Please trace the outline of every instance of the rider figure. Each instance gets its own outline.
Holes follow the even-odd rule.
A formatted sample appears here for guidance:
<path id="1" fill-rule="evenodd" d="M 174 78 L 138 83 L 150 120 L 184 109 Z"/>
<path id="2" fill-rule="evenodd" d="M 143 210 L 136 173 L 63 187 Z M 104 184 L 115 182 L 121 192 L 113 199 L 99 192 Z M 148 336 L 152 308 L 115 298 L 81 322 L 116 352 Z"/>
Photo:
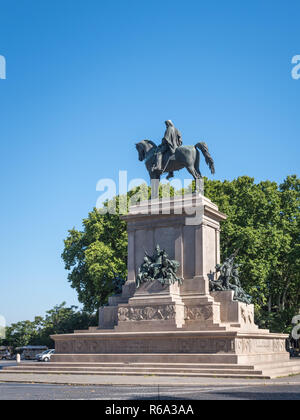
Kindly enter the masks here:
<path id="1" fill-rule="evenodd" d="M 170 119 L 165 122 L 166 126 L 166 130 L 160 146 L 158 146 L 156 153 L 156 163 L 157 164 L 153 165 L 152 171 L 163 171 L 162 162 L 163 154 L 169 152 L 171 155 L 175 153 L 176 149 L 182 145 L 182 139 L 180 131 L 176 129 L 174 125 Z M 173 172 L 170 172 L 167 178 L 174 177 Z"/>

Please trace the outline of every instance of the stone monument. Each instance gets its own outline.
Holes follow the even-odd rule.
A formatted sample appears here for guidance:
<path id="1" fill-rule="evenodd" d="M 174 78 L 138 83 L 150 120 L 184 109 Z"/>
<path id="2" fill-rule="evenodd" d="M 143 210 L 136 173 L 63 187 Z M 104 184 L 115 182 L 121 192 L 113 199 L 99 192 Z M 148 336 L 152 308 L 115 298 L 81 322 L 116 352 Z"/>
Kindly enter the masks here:
<path id="1" fill-rule="evenodd" d="M 193 375 L 206 376 L 225 376 L 270 377 L 291 372 L 288 353 L 285 347 L 286 334 L 273 334 L 266 330 L 261 330 L 255 325 L 254 308 L 247 295 L 243 293 L 238 280 L 238 270 L 231 259 L 220 265 L 220 223 L 226 219 L 226 215 L 220 212 L 217 206 L 197 190 L 194 194 L 157 199 L 157 187 L 151 199 L 130 207 L 128 215 L 121 217 L 127 222 L 128 238 L 128 277 L 120 294 L 109 298 L 109 305 L 99 309 L 99 327 L 67 334 L 54 336 L 56 352 L 51 361 L 55 363 L 92 363 L 100 369 L 113 363 L 117 364 L 119 372 Z M 204 142 L 193 146 L 182 146 L 181 134 L 169 119 L 166 123 L 167 128 L 161 146 L 157 147 L 151 140 L 144 140 L 136 145 L 140 161 L 145 160 L 151 180 L 158 180 L 164 172 L 173 177 L 173 171 L 186 167 L 196 180 L 201 178 L 199 167 L 199 149 L 203 152 L 206 162 L 214 174 L 214 163 Z M 235 284 L 230 284 L 226 269 L 235 269 Z"/>
<path id="2" fill-rule="evenodd" d="M 184 372 L 185 375 L 197 373 L 201 376 L 214 375 L 237 375 L 265 377 L 275 376 L 280 367 L 280 373 L 289 373 L 289 355 L 285 347 L 286 334 L 272 334 L 266 330 L 260 330 L 254 323 L 254 306 L 234 299 L 234 290 L 210 291 L 210 275 L 220 263 L 220 222 L 227 218 L 219 211 L 216 205 L 199 193 L 184 196 L 146 201 L 130 208 L 129 214 L 123 217 L 128 227 L 128 278 L 122 289 L 122 294 L 109 298 L 109 305 L 101 308 L 99 312 L 99 327 L 64 335 L 53 336 L 56 346 L 56 355 L 50 360 L 61 363 L 100 363 L 119 362 L 119 372 L 128 372 L 129 366 L 149 366 L 148 371 L 153 373 L 153 365 L 158 364 L 155 373 L 165 373 L 164 363 L 174 373 Z M 142 282 L 137 289 L 137 277 L 144 262 L 145 255 L 153 256 L 158 245 L 165 251 L 170 259 L 178 263 L 176 277 L 181 280 L 164 284 L 158 280 Z M 176 368 L 181 363 L 185 364 L 185 370 Z M 190 370 L 189 364 L 196 370 Z"/>

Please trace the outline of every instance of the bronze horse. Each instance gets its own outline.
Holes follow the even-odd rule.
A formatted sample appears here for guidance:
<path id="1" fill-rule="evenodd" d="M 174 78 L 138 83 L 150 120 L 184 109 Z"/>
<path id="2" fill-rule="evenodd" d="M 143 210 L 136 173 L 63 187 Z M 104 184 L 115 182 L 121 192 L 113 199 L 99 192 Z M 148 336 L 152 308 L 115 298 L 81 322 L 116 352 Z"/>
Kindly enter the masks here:
<path id="1" fill-rule="evenodd" d="M 203 153 L 206 162 L 212 174 L 216 173 L 215 172 L 214 162 L 208 150 L 206 143 L 202 142 L 198 143 L 194 146 L 184 146 L 178 147 L 173 155 L 165 154 L 163 157 L 162 167 L 165 168 L 161 171 L 153 170 L 156 160 L 157 145 L 152 140 L 144 140 L 136 144 L 136 148 L 138 152 L 140 161 L 145 161 L 145 165 L 148 171 L 151 180 L 151 184 L 154 189 L 152 196 L 154 198 L 158 197 L 158 187 L 161 176 L 164 173 L 171 173 L 186 168 L 195 180 L 197 186 L 197 180 L 201 179 L 202 177 L 199 166 L 200 166 L 200 154 L 199 150 Z"/>

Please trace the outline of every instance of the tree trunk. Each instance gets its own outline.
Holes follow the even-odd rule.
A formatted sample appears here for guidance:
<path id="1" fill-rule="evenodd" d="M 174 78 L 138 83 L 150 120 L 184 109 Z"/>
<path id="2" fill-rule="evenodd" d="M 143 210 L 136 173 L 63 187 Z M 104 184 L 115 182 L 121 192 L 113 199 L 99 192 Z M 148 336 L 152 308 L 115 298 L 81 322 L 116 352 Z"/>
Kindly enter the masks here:
<path id="1" fill-rule="evenodd" d="M 272 298 L 270 294 L 268 301 L 268 312 L 271 313 L 272 309 Z"/>

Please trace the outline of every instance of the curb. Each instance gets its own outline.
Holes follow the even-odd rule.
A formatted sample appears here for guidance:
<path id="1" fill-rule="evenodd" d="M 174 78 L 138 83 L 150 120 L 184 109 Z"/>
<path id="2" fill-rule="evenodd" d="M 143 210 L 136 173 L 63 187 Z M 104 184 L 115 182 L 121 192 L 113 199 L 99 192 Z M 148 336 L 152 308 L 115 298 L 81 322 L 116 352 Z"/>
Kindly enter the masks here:
<path id="1" fill-rule="evenodd" d="M 97 383 L 91 382 L 87 383 L 81 382 L 74 382 L 62 381 L 63 382 L 54 381 L 40 380 L 32 378 L 34 379 L 28 380 L 8 379 L 0 380 L 0 384 L 3 383 L 12 383 L 35 384 L 60 385 L 65 386 L 108 386 L 131 387 L 135 386 L 152 387 L 157 387 L 158 385 L 162 387 L 176 387 L 180 386 L 191 387 L 207 387 L 211 386 L 216 387 L 223 386 L 221 387 L 242 386 L 282 386 L 295 385 L 299 386 L 299 382 L 275 382 L 270 379 L 270 382 L 266 382 L 263 380 L 259 382 L 236 382 L 228 383 L 230 382 L 221 383 L 223 382 L 209 383 L 191 383 L 185 382 L 171 383 L 165 382 L 161 383 L 157 382 L 151 382 L 145 383 L 137 382 L 133 382 L 129 384 L 126 384 L 114 382 L 103 382 Z"/>

